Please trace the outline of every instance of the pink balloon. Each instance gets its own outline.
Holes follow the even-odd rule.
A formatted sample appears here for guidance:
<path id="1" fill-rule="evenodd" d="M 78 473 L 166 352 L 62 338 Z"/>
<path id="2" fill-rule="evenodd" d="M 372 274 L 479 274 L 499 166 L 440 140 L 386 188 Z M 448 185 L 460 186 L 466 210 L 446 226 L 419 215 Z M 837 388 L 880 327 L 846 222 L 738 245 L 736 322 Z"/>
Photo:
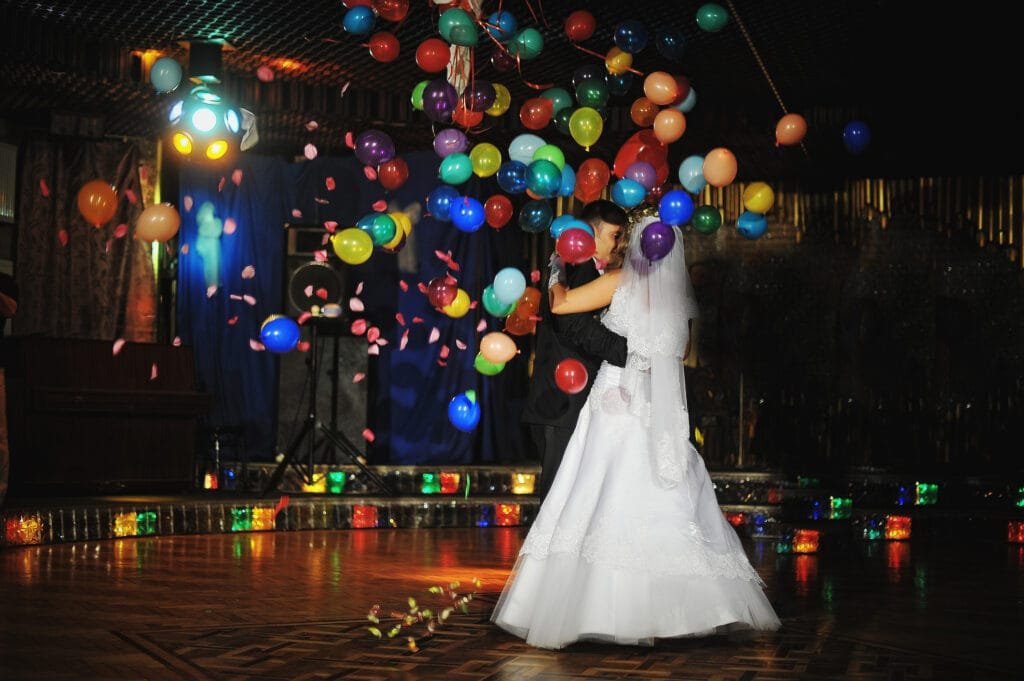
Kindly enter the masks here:
<path id="1" fill-rule="evenodd" d="M 564 262 L 571 264 L 578 264 L 584 262 L 593 256 L 596 251 L 596 244 L 593 236 L 581 229 L 574 228 L 567 230 L 560 235 L 556 244 L 556 250 Z"/>

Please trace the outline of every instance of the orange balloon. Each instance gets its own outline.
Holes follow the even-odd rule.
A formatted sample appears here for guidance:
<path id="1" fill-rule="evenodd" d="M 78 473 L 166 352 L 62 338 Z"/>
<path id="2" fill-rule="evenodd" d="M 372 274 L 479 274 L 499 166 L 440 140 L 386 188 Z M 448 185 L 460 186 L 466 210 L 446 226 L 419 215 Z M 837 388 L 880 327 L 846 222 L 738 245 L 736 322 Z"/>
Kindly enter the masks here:
<path id="1" fill-rule="evenodd" d="M 675 99 L 678 93 L 679 87 L 674 77 L 665 72 L 660 71 L 656 71 L 649 74 L 644 81 L 644 93 L 649 100 L 658 105 L 667 105 L 672 103 Z"/>
<path id="2" fill-rule="evenodd" d="M 673 108 L 668 108 L 659 112 L 655 118 L 653 126 L 654 133 L 658 140 L 665 144 L 673 143 L 682 136 L 686 128 L 686 120 L 683 113 Z"/>
<path id="3" fill-rule="evenodd" d="M 517 351 L 515 343 L 509 336 L 504 333 L 495 331 L 487 334 L 480 340 L 480 353 L 489 361 L 495 363 L 504 363 L 510 360 L 515 356 Z"/>
<path id="4" fill-rule="evenodd" d="M 529 316 L 523 317 L 516 313 L 512 313 L 506 318 L 505 331 L 510 334 L 517 336 L 523 336 L 532 333 L 536 326 L 535 322 L 530 320 Z"/>
<path id="5" fill-rule="evenodd" d="M 794 145 L 801 142 L 806 134 L 807 130 L 807 124 L 805 119 L 801 115 L 792 113 L 784 116 L 779 120 L 776 129 L 776 140 L 778 145 Z"/>
<path id="6" fill-rule="evenodd" d="M 468 110 L 465 106 L 464 102 L 460 99 L 452 115 L 452 121 L 458 125 L 467 129 L 472 128 L 478 125 L 482 122 L 484 115 L 482 112 Z"/>
<path id="7" fill-rule="evenodd" d="M 169 204 L 155 204 L 144 209 L 137 219 L 135 233 L 136 238 L 148 241 L 165 242 L 174 236 L 178 231 L 180 223 L 180 216 L 177 210 Z"/>
<path id="8" fill-rule="evenodd" d="M 638 127 L 649 127 L 653 124 L 659 110 L 657 105 L 647 98 L 642 96 L 635 100 L 631 106 L 630 114 L 633 121 Z"/>
<path id="9" fill-rule="evenodd" d="M 528 318 L 532 315 L 536 314 L 539 309 L 541 298 L 541 293 L 539 289 L 534 287 L 527 287 L 524 292 L 517 305 L 513 314 L 517 315 L 521 317 Z"/>
<path id="10" fill-rule="evenodd" d="M 724 187 L 732 183 L 738 172 L 737 160 L 733 153 L 725 148 L 715 148 L 706 155 L 703 165 L 703 175 L 709 184 L 716 187 Z"/>
<path id="11" fill-rule="evenodd" d="M 88 182 L 82 186 L 77 195 L 77 203 L 79 211 L 87 222 L 98 228 L 113 218 L 117 210 L 118 199 L 116 191 L 106 181 L 96 179 Z"/>

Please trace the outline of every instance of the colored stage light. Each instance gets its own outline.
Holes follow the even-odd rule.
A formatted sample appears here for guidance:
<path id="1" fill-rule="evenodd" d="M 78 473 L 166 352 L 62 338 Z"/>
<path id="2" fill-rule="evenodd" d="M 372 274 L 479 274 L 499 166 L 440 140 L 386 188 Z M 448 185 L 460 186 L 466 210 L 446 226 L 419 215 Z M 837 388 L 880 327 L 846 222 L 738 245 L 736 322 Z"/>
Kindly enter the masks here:
<path id="1" fill-rule="evenodd" d="M 137 523 L 137 515 L 135 512 L 117 513 L 114 518 L 114 523 L 113 532 L 116 537 L 132 537 L 137 536 L 138 532 Z"/>
<path id="2" fill-rule="evenodd" d="M 515 526 L 520 524 L 521 512 L 521 508 L 519 504 L 497 504 L 495 509 L 496 513 L 495 524 L 498 526 Z"/>
<path id="3" fill-rule="evenodd" d="M 421 494 L 437 494 L 441 492 L 441 485 L 439 475 L 435 473 L 422 473 Z"/>
<path id="4" fill-rule="evenodd" d="M 916 487 L 915 505 L 933 505 L 937 503 L 938 489 L 938 485 L 933 483 L 917 482 Z"/>
<path id="5" fill-rule="evenodd" d="M 876 518 L 867 518 L 863 531 L 863 537 L 865 540 L 874 541 L 883 538 L 885 527 L 885 520 Z"/>
<path id="6" fill-rule="evenodd" d="M 12 545 L 32 545 L 41 543 L 42 527 L 39 516 L 35 515 L 28 515 L 15 518 L 7 518 L 5 524 L 5 539 L 7 544 Z"/>
<path id="7" fill-rule="evenodd" d="M 136 527 L 138 536 L 155 535 L 157 530 L 157 513 L 154 511 L 141 511 L 136 514 Z"/>
<path id="8" fill-rule="evenodd" d="M 238 111 L 205 85 L 195 87 L 185 98 L 175 101 L 169 111 L 168 118 L 170 125 L 167 131 L 172 146 L 183 158 L 201 160 L 195 152 L 201 149 L 202 157 L 209 161 L 219 161 L 234 155 L 240 142 L 241 117 Z"/>
<path id="9" fill-rule="evenodd" d="M 910 539 L 911 535 L 911 518 L 907 516 L 886 516 L 885 538 L 891 540 L 903 540 Z"/>
<path id="10" fill-rule="evenodd" d="M 319 476 L 314 476 L 312 483 L 303 482 L 302 487 L 302 491 L 305 493 L 318 494 L 325 494 L 327 491 L 327 475 L 321 475 Z"/>
<path id="11" fill-rule="evenodd" d="M 1024 544 L 1024 520 L 1013 520 L 1008 522 L 1008 541 L 1012 543 L 1020 543 Z"/>
<path id="12" fill-rule="evenodd" d="M 532 473 L 513 473 L 512 493 L 518 495 L 529 495 L 534 494 L 536 482 L 536 474 Z"/>
<path id="13" fill-rule="evenodd" d="M 440 475 L 440 494 L 454 494 L 458 492 L 461 478 L 461 474 L 457 473 L 442 472 Z"/>
<path id="14" fill-rule="evenodd" d="M 365 505 L 357 505 L 352 507 L 352 528 L 375 528 L 378 523 L 378 513 L 377 507 Z"/>
<path id="15" fill-rule="evenodd" d="M 744 525 L 746 521 L 745 513 L 740 512 L 729 512 L 724 515 L 731 526 L 736 527 L 740 527 Z"/>
<path id="16" fill-rule="evenodd" d="M 817 553 L 819 546 L 819 532 L 816 530 L 800 529 L 795 531 L 793 540 L 792 549 L 794 553 L 803 554 Z"/>
<path id="17" fill-rule="evenodd" d="M 830 497 L 830 513 L 829 518 L 834 520 L 837 519 L 846 519 L 850 518 L 852 509 L 852 499 L 839 497 Z"/>
<path id="18" fill-rule="evenodd" d="M 235 507 L 231 509 L 232 523 L 231 532 L 246 531 L 253 529 L 252 514 L 252 509 L 249 507 Z"/>
<path id="19" fill-rule="evenodd" d="M 252 518 L 251 529 L 256 531 L 275 530 L 275 525 L 274 508 L 257 507 L 252 509 Z"/>
<path id="20" fill-rule="evenodd" d="M 327 488 L 329 493 L 334 494 L 342 494 L 344 491 L 347 475 L 344 471 L 329 471 L 327 475 Z"/>

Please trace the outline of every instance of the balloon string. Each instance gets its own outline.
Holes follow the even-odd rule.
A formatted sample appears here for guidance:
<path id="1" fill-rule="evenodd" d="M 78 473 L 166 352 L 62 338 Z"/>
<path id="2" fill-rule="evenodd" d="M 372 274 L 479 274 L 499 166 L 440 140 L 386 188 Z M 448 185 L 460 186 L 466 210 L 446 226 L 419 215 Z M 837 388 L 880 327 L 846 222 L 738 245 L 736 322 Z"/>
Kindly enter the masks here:
<path id="1" fill-rule="evenodd" d="M 570 41 L 570 44 L 574 46 L 577 49 L 585 53 L 599 58 L 606 61 L 606 56 L 584 47 L 576 42 Z M 644 76 L 644 73 L 630 67 L 626 67 L 626 70 L 638 76 Z"/>
<path id="2" fill-rule="evenodd" d="M 543 90 L 554 87 L 554 83 L 542 84 L 536 84 L 531 82 L 526 79 L 522 72 L 521 58 L 519 53 L 514 56 L 516 64 L 516 68 L 523 83 L 532 89 Z M 511 56 L 506 46 L 503 44 L 488 31 L 485 29 L 489 24 L 478 19 L 477 21 L 481 26 L 485 27 L 484 34 L 495 44 L 496 48 Z"/>

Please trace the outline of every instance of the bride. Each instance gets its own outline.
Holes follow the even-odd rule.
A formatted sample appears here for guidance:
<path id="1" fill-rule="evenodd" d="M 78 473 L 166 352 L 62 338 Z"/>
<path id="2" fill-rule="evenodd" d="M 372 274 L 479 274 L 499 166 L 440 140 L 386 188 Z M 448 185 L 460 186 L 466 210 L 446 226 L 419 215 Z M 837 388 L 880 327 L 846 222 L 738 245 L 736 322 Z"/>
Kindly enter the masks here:
<path id="1" fill-rule="evenodd" d="M 558 649 L 580 640 L 649 645 L 658 637 L 703 636 L 736 630 L 776 630 L 781 624 L 763 591 L 764 583 L 748 560 L 734 530 L 724 518 L 704 463 L 691 443 L 682 360 L 689 340 L 689 324 L 698 311 L 686 267 L 680 228 L 672 227 L 676 242 L 666 258 L 650 263 L 641 250 L 641 230 L 657 218 L 648 211 L 629 222 L 624 266 L 578 289 L 553 288 L 552 310 L 561 314 L 598 309 L 610 304 L 602 323 L 628 340 L 628 360 L 624 370 L 605 363 L 600 368 L 549 493 L 530 530 L 491 618 L 497 625 L 536 647 Z"/>

